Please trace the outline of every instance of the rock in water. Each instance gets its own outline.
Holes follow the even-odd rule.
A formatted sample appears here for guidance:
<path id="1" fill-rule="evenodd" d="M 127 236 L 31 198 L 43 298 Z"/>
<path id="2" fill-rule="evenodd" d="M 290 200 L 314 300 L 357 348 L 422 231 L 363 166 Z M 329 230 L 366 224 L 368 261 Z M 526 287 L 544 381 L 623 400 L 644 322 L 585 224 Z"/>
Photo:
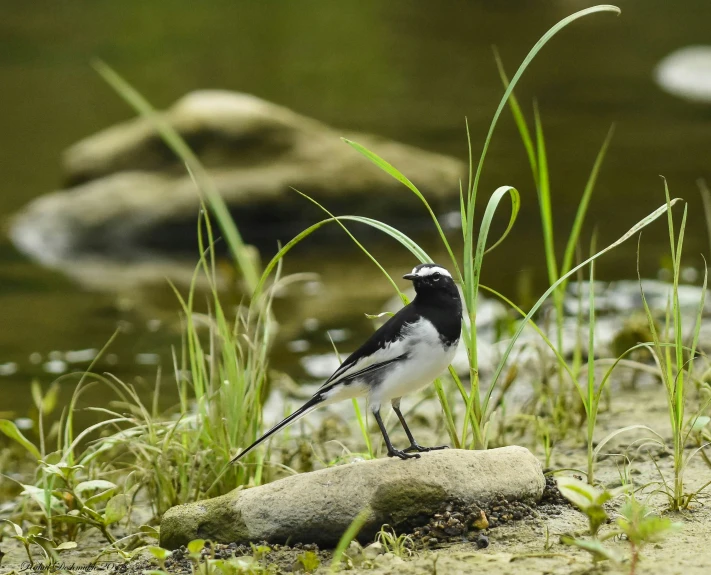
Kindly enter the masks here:
<path id="1" fill-rule="evenodd" d="M 263 486 L 240 490 L 209 500 L 173 507 L 165 515 L 161 523 L 160 540 L 161 547 L 173 549 L 199 538 L 220 542 L 244 542 L 265 540 L 273 543 L 298 542 L 334 545 L 362 509 L 369 509 L 369 516 L 359 536 L 365 539 L 370 538 L 386 523 L 395 527 L 410 524 L 420 524 L 450 501 L 487 504 L 500 494 L 508 500 L 538 501 L 542 495 L 545 483 L 540 463 L 526 448 L 512 446 L 485 451 L 447 450 L 425 453 L 417 460 L 382 459 L 353 463 L 288 477 Z"/>
<path id="2" fill-rule="evenodd" d="M 657 82 L 664 90 L 679 97 L 698 102 L 711 103 L 711 46 L 698 45 L 685 47 L 674 52 L 665 57 L 658 65 L 655 71 L 655 77 Z"/>
<path id="3" fill-rule="evenodd" d="M 340 140 L 342 135 L 358 142 L 390 162 L 417 185 L 439 212 L 458 204 L 459 182 L 467 173 L 462 161 L 367 134 L 346 133 L 251 95 L 225 91 L 201 91 L 190 93 L 159 116 L 181 134 L 202 162 L 248 243 L 266 243 L 271 250 L 279 239 L 286 242 L 305 227 L 326 216 L 291 188 L 303 191 L 337 214 L 371 215 L 396 225 L 414 219 L 424 221 L 427 216 L 420 201 L 405 187 Z M 121 255 L 151 251 L 195 253 L 199 193 L 180 160 L 164 143 L 150 121 L 140 117 L 87 137 L 67 150 L 64 157 L 65 178 L 72 187 L 34 199 L 13 221 L 12 236 L 17 247 L 47 263 L 86 254 Z"/>

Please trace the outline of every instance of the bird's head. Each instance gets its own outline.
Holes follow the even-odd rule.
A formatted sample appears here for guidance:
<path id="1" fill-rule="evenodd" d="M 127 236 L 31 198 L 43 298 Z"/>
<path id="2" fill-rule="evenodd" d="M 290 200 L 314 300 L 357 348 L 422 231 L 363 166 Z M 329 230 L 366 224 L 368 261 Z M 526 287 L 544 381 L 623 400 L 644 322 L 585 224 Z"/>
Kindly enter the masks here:
<path id="1" fill-rule="evenodd" d="M 454 297 L 459 297 L 458 290 L 450 273 L 443 267 L 433 263 L 417 265 L 410 273 L 404 275 L 403 278 L 412 281 L 415 290 L 418 295 L 440 295 L 447 294 Z"/>

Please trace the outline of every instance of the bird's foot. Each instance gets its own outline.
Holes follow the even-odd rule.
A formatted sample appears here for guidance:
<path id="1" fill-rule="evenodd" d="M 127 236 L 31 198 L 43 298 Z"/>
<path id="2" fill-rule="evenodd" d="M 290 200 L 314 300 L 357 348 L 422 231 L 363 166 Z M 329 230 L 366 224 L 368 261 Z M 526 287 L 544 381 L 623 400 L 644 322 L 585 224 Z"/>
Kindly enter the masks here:
<path id="1" fill-rule="evenodd" d="M 390 457 L 398 457 L 403 460 L 415 458 L 420 458 L 419 453 L 411 454 L 406 452 L 408 450 L 402 451 L 403 450 L 392 449 L 386 454 Z"/>
<path id="2" fill-rule="evenodd" d="M 415 451 L 420 452 L 427 452 L 435 450 L 441 450 L 450 448 L 446 445 L 430 447 L 424 447 L 420 445 L 416 442 L 413 442 L 410 447 L 406 448 L 403 452 L 408 453 Z"/>

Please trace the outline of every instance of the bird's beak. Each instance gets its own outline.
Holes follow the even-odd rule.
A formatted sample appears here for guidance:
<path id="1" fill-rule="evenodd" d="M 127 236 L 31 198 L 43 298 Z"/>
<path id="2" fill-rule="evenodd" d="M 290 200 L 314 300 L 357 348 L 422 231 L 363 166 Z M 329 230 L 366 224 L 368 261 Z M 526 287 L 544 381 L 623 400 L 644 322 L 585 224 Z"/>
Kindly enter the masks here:
<path id="1" fill-rule="evenodd" d="M 408 273 L 403 276 L 403 279 L 409 280 L 413 280 L 417 278 L 418 277 L 416 274 Z"/>

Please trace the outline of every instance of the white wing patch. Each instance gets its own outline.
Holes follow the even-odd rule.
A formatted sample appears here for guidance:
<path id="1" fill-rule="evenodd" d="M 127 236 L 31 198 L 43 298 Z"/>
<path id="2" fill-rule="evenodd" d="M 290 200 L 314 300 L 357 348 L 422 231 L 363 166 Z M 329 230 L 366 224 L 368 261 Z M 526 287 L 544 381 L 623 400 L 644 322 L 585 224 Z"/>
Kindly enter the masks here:
<path id="1" fill-rule="evenodd" d="M 424 267 L 419 269 L 419 271 L 417 267 L 413 268 L 411 273 L 416 275 L 419 277 L 424 277 L 432 275 L 436 273 L 452 278 L 451 274 L 444 268 L 435 265 L 430 267 Z"/>
<path id="2" fill-rule="evenodd" d="M 423 318 L 416 322 L 403 326 L 401 339 L 390 342 L 386 347 L 379 349 L 373 354 L 361 358 L 352 364 L 341 366 L 322 387 L 332 387 L 342 380 L 372 366 L 389 362 L 403 355 L 417 354 L 426 357 L 438 349 L 443 349 L 438 332 L 430 321 Z"/>
<path id="3" fill-rule="evenodd" d="M 359 359 L 354 363 L 341 366 L 323 385 L 333 385 L 342 379 L 369 367 L 393 360 L 407 352 L 407 346 L 405 344 L 405 337 L 388 343 L 388 345 L 378 350 L 372 354 Z M 403 329 L 403 335 L 406 335 L 407 331 Z"/>

